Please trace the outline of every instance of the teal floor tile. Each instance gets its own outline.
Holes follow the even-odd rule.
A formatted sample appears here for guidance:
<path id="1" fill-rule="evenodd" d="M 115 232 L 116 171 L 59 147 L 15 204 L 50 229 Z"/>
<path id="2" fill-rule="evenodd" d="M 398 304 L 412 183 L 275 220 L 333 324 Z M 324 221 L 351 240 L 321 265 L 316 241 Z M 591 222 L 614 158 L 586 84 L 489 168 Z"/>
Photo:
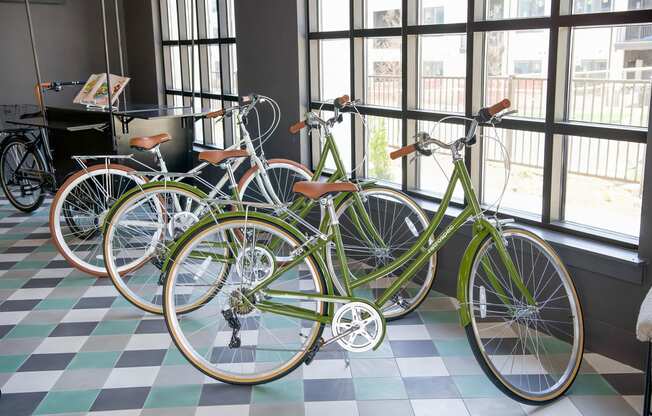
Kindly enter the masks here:
<path id="1" fill-rule="evenodd" d="M 440 356 L 472 356 L 473 354 L 467 338 L 459 338 L 461 339 L 443 340 L 435 340 L 433 341 L 438 351 Z"/>
<path id="2" fill-rule="evenodd" d="M 12 338 L 26 338 L 39 337 L 43 338 L 48 336 L 56 326 L 52 324 L 41 325 L 37 325 L 19 324 L 14 327 L 6 336 L 7 339 Z"/>
<path id="3" fill-rule="evenodd" d="M 88 412 L 99 393 L 99 390 L 86 390 L 84 391 L 72 391 L 50 392 L 47 395 L 36 410 L 35 414 L 54 414 L 65 413 Z"/>
<path id="4" fill-rule="evenodd" d="M 185 407 L 197 406 L 203 385 L 196 384 L 198 385 L 185 385 L 158 387 L 153 387 L 150 392 L 144 406 L 146 408 L 162 408 Z"/>
<path id="5" fill-rule="evenodd" d="M 0 355 L 0 373 L 11 373 L 16 371 L 26 359 L 27 359 L 28 355 Z"/>
<path id="6" fill-rule="evenodd" d="M 613 395 L 618 394 L 611 386 L 600 374 L 579 374 L 570 389 L 568 394 L 573 395 L 590 395 L 594 396 L 601 395 Z"/>
<path id="7" fill-rule="evenodd" d="M 453 379 L 460 392 L 462 397 L 467 398 L 494 397 L 499 397 L 503 395 L 492 383 L 485 375 L 463 375 L 461 376 L 453 376 Z"/>
<path id="8" fill-rule="evenodd" d="M 95 279 L 88 276 L 66 276 L 59 284 L 57 287 L 89 287 L 95 284 Z"/>
<path id="9" fill-rule="evenodd" d="M 254 386 L 253 390 L 252 403 L 258 403 L 291 402 L 302 402 L 304 397 L 303 388 L 303 380 L 285 380 L 281 379 L 267 384 Z"/>
<path id="10" fill-rule="evenodd" d="M 380 378 L 355 378 L 354 380 L 355 396 L 356 400 L 392 400 L 407 399 L 408 397 L 402 379 L 399 377 L 384 377 Z"/>
<path id="11" fill-rule="evenodd" d="M 173 347 L 168 350 L 165 356 L 162 364 L 167 366 L 172 365 L 183 365 L 188 363 L 188 361 L 181 353 L 178 349 Z"/>
<path id="12" fill-rule="evenodd" d="M 68 366 L 68 369 L 104 368 L 111 368 L 115 365 L 122 352 L 80 352 L 75 356 Z"/>
<path id="13" fill-rule="evenodd" d="M 0 289 L 17 289 L 24 285 L 29 279 L 25 278 L 26 279 L 18 278 L 7 278 L 3 276 L 4 277 L 0 277 Z"/>
<path id="14" fill-rule="evenodd" d="M 422 319 L 425 324 L 432 323 L 455 323 L 459 322 L 459 313 L 456 311 L 420 311 L 418 312 Z"/>
<path id="15" fill-rule="evenodd" d="M 71 309 L 76 304 L 78 300 L 77 298 L 73 299 L 68 299 L 62 298 L 64 299 L 45 299 L 40 302 L 34 309 L 43 310 L 69 309 Z"/>
<path id="16" fill-rule="evenodd" d="M 12 269 L 17 270 L 31 269 L 32 270 L 39 270 L 44 269 L 48 262 L 50 261 L 21 261 L 16 264 L 16 265 L 12 267 Z"/>
<path id="17" fill-rule="evenodd" d="M 92 336 L 93 335 L 109 335 L 130 334 L 134 333 L 140 321 L 136 320 L 115 320 L 113 321 L 104 321 L 100 322 L 93 332 Z"/>

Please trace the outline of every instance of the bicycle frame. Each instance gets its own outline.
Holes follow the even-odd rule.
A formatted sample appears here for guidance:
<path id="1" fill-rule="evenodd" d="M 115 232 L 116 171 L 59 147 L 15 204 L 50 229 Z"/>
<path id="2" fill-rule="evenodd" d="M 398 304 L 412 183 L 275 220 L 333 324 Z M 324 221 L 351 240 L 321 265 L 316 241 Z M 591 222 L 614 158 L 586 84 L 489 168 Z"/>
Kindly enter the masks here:
<path id="1" fill-rule="evenodd" d="M 394 261 L 352 282 L 350 280 L 339 227 L 336 221 L 330 221 L 331 231 L 326 238 L 316 238 L 316 242 L 308 241 L 305 249 L 290 262 L 277 270 L 269 277 L 255 286 L 248 294 L 252 295 L 258 292 L 272 298 L 288 298 L 302 300 L 320 300 L 332 303 L 348 302 L 352 300 L 360 300 L 354 296 L 353 290 L 364 284 L 376 280 L 389 274 L 409 263 L 408 267 L 401 274 L 375 301 L 375 306 L 379 308 L 392 298 L 411 277 L 470 219 L 474 218 L 474 248 L 489 235 L 494 240 L 500 256 L 508 270 L 509 276 L 528 302 L 534 304 L 533 298 L 522 282 L 517 270 L 511 259 L 498 229 L 485 218 L 479 204 L 468 172 L 461 157 L 454 160 L 454 171 L 438 210 L 425 230 L 411 248 Z M 346 291 L 345 296 L 334 295 L 332 277 L 326 268 L 321 268 L 327 277 L 329 291 L 327 295 L 267 289 L 267 287 L 283 274 L 287 270 L 295 266 L 312 254 L 323 265 L 321 254 L 331 242 L 335 245 L 342 269 Z M 328 323 L 333 319 L 333 309 L 329 310 L 328 318 L 317 316 L 310 310 L 265 300 L 257 303 L 257 307 L 265 311 L 298 318 Z M 448 226 L 436 236 L 436 231 L 440 224 L 449 205 L 453 192 L 459 180 L 469 203 Z M 464 289 L 468 287 L 468 274 L 461 274 L 475 260 L 471 258 L 475 250 L 467 251 L 464 256 L 457 287 Z M 463 307 L 461 311 L 461 322 L 464 327 L 469 321 L 468 311 Z M 503 292 L 494 275 L 490 280 L 499 294 Z M 457 294 L 461 303 L 466 306 L 466 289 Z M 493 275 L 490 265 L 483 263 L 483 267 L 491 277 Z M 283 226 L 279 220 L 273 219 L 278 224 Z M 429 244 L 431 238 L 435 239 Z"/>

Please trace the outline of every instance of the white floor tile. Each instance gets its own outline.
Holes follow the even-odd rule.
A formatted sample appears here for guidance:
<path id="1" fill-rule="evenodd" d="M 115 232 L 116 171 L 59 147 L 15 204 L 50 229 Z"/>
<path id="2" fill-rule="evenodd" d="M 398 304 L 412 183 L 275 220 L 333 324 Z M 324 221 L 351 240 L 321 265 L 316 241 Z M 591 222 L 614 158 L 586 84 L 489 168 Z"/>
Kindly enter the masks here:
<path id="1" fill-rule="evenodd" d="M 350 366 L 346 366 L 344 360 L 337 359 L 335 360 L 314 360 L 308 365 L 303 365 L 303 375 L 305 379 L 328 379 L 351 378 L 351 371 Z"/>
<path id="2" fill-rule="evenodd" d="M 416 377 L 439 376 L 448 376 L 449 374 L 443 361 L 440 357 L 410 357 L 406 358 L 397 358 L 396 360 L 402 377 Z"/>
<path id="3" fill-rule="evenodd" d="M 13 393 L 40 392 L 49 391 L 55 384 L 63 372 L 63 371 L 37 371 L 33 372 L 15 372 L 2 388 L 2 394 Z"/>
<path id="4" fill-rule="evenodd" d="M 425 399 L 423 400 L 412 400 L 411 403 L 415 416 L 470 416 L 462 400 L 460 399 Z"/>

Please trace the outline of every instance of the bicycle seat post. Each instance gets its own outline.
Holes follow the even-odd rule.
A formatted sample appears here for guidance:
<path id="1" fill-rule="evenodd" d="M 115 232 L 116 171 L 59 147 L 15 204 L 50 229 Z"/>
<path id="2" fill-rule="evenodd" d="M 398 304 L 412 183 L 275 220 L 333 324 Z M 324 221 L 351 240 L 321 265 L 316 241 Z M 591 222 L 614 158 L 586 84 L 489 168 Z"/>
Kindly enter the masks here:
<path id="1" fill-rule="evenodd" d="M 162 173 L 167 173 L 168 171 L 166 163 L 162 154 L 159 146 L 155 146 L 152 150 L 155 156 L 156 161 L 160 168 Z"/>

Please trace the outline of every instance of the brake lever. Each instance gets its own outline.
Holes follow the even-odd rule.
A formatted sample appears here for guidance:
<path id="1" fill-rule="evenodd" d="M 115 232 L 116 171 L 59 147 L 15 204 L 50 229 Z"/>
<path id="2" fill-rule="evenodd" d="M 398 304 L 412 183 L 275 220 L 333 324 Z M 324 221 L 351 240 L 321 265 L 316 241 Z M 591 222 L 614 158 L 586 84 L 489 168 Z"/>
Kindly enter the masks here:
<path id="1" fill-rule="evenodd" d="M 518 110 L 514 109 L 505 112 L 495 117 L 495 121 L 498 123 L 500 123 L 503 119 L 505 117 L 518 113 Z"/>

